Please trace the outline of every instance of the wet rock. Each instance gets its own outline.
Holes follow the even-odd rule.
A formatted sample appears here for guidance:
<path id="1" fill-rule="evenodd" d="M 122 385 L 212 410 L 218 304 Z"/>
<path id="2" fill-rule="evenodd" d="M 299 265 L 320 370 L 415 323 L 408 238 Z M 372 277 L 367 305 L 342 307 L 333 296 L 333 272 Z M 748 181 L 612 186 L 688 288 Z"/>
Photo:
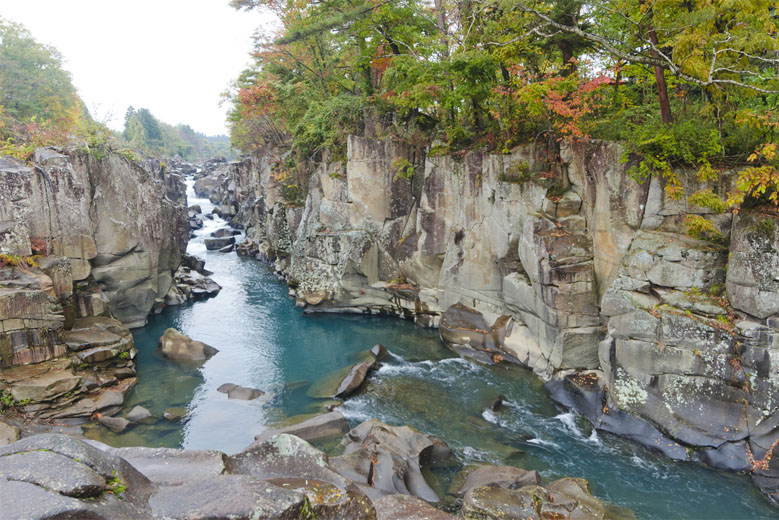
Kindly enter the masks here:
<path id="1" fill-rule="evenodd" d="M 509 466 L 503 466 L 483 465 L 464 469 L 465 481 L 456 491 L 457 496 L 463 496 L 471 489 L 475 487 L 488 486 L 496 486 L 511 489 L 517 489 L 529 485 L 535 485 L 540 484 L 541 480 L 540 476 L 537 471 L 531 471 Z"/>
<path id="2" fill-rule="evenodd" d="M 227 228 L 221 228 L 211 233 L 211 237 L 217 238 L 221 238 L 237 236 L 242 233 L 239 231 Z"/>
<path id="3" fill-rule="evenodd" d="M 229 253 L 234 251 L 235 249 L 235 245 L 233 244 L 224 247 L 220 249 L 219 250 L 220 253 Z"/>
<path id="4" fill-rule="evenodd" d="M 302 494 L 280 488 L 253 477 L 244 475 L 220 475 L 206 477 L 174 486 L 162 486 L 156 494 L 150 498 L 149 504 L 155 517 L 170 519 L 217 518 L 243 519 L 247 520 L 261 518 L 294 519 L 301 517 L 306 500 Z"/>
<path id="5" fill-rule="evenodd" d="M 188 209 L 193 212 L 198 214 L 202 213 L 202 210 L 200 205 L 190 205 Z"/>
<path id="6" fill-rule="evenodd" d="M 159 349 L 166 358 L 178 361 L 204 361 L 216 354 L 218 350 L 201 342 L 192 339 L 174 329 L 168 328 L 164 333 L 159 342 Z"/>
<path id="7" fill-rule="evenodd" d="M 257 389 L 249 388 L 229 383 L 226 383 L 219 386 L 216 391 L 227 394 L 229 399 L 242 400 L 254 400 L 266 393 Z"/>
<path id="8" fill-rule="evenodd" d="M 268 430 L 256 436 L 254 440 L 266 440 L 278 434 L 283 433 L 293 435 L 309 442 L 315 441 L 342 435 L 349 431 L 348 423 L 342 414 L 336 410 L 328 413 L 316 416 L 298 423 Z"/>
<path id="9" fill-rule="evenodd" d="M 426 502 L 417 498 L 406 495 L 395 494 L 384 496 L 373 501 L 377 516 L 377 520 L 455 520 L 455 516 L 437 509 Z"/>
<path id="10" fill-rule="evenodd" d="M 373 346 L 370 350 L 370 352 L 376 361 L 379 362 L 386 358 L 388 355 L 388 350 L 382 345 L 378 344 Z"/>
<path id="11" fill-rule="evenodd" d="M 20 430 L 18 427 L 4 423 L 5 422 L 0 422 L 0 446 L 9 444 L 16 441 L 20 439 Z"/>
<path id="12" fill-rule="evenodd" d="M 502 409 L 505 398 L 503 395 L 498 395 L 488 400 L 485 404 L 483 408 L 484 410 L 488 410 L 492 412 L 496 412 Z"/>
<path id="13" fill-rule="evenodd" d="M 141 406 L 137 405 L 128 412 L 126 417 L 130 421 L 135 423 L 144 422 L 154 422 L 154 418 L 151 412 L 147 409 Z"/>
<path id="14" fill-rule="evenodd" d="M 230 237 L 220 238 L 209 238 L 204 240 L 205 245 L 207 250 L 218 250 L 227 246 L 235 244 L 235 238 L 231 236 Z"/>
<path id="15" fill-rule="evenodd" d="M 126 430 L 132 423 L 128 420 L 124 418 L 118 417 L 113 417 L 102 415 L 98 417 L 98 422 L 103 425 L 110 429 L 116 433 L 120 433 Z"/>
<path id="16" fill-rule="evenodd" d="M 371 363 L 359 363 L 351 368 L 349 372 L 339 385 L 334 396 L 337 398 L 343 399 L 354 393 L 363 383 L 371 367 Z"/>
<path id="17" fill-rule="evenodd" d="M 163 417 L 167 420 L 173 422 L 177 422 L 181 421 L 188 416 L 188 410 L 183 407 L 172 407 L 167 409 L 163 413 Z"/>

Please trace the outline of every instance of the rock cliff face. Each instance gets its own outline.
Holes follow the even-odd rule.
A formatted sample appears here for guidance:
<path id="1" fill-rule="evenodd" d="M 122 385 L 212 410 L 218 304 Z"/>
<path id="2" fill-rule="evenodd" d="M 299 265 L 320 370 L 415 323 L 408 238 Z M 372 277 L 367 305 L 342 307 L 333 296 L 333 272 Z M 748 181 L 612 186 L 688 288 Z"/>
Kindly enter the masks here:
<path id="1" fill-rule="evenodd" d="M 173 281 L 173 273 L 179 265 L 187 244 L 189 227 L 185 208 L 167 198 L 165 192 L 184 193 L 183 185 L 174 177 L 157 174 L 119 155 L 111 154 L 99 160 L 85 153 L 74 152 L 62 153 L 49 149 L 36 151 L 33 168 L 8 158 L 0 159 L 0 228 L 4 230 L 0 252 L 22 255 L 30 255 L 30 237 L 48 245 L 49 253 L 69 259 L 73 281 L 80 282 L 92 276 L 108 299 L 112 315 L 130 327 L 143 326 L 155 303 L 160 306 Z"/>
<path id="2" fill-rule="evenodd" d="M 639 184 L 627 177 L 619 145 L 589 140 L 563 144 L 560 163 L 548 164 L 542 151 L 526 145 L 507 155 L 428 156 L 399 143 L 350 137 L 346 162 L 308 165 L 312 172 L 304 202 L 292 196 L 279 171 L 284 158 L 273 153 L 214 168 L 216 173 L 198 182 L 203 193 L 219 203 L 224 215 L 246 228 L 248 240 L 239 250 L 272 261 L 295 290 L 299 305 L 311 312 L 393 313 L 440 329 L 443 341 L 459 352 L 489 363 L 514 360 L 531 368 L 543 378 L 554 398 L 583 412 L 597 427 L 627 436 L 680 459 L 697 459 L 719 468 L 749 472 L 766 493 L 776 491 L 779 466 L 771 462 L 779 437 L 779 404 L 775 399 L 779 370 L 779 218 L 747 214 L 708 215 L 731 246 L 687 238 L 682 221 L 687 214 L 708 212 L 668 197 L 659 178 Z M 703 188 L 693 175 L 682 175 L 688 194 Z M 399 159 L 415 168 L 409 180 L 398 175 Z"/>
<path id="3" fill-rule="evenodd" d="M 151 170 L 112 153 L 99 160 L 83 152 L 43 149 L 36 151 L 32 167 L 8 158 L 0 158 L 0 269 L 0 389 L 31 417 L 68 422 L 85 422 L 95 414 L 110 415 L 120 410 L 125 393 L 135 384 L 134 345 L 128 327 L 145 325 L 148 314 L 163 304 L 173 284 L 173 273 L 179 266 L 188 238 L 187 208 L 168 199 L 183 192 L 183 185 L 173 176 L 166 176 L 159 168 Z"/>

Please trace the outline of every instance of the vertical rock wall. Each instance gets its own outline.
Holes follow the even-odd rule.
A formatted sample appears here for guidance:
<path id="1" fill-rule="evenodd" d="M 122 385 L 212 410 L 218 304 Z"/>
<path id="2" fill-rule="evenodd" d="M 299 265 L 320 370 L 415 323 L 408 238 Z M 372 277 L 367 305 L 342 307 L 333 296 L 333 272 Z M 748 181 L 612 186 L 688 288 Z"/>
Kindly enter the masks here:
<path id="1" fill-rule="evenodd" d="M 726 470 L 750 472 L 768 494 L 777 485 L 770 455 L 779 437 L 779 411 L 775 398 L 779 372 L 776 363 L 779 350 L 779 219 L 766 215 L 718 215 L 667 196 L 660 178 L 639 184 L 627 176 L 619 145 L 595 140 L 562 143 L 560 163 L 547 164 L 544 151 L 527 145 L 502 156 L 474 152 L 461 156 L 426 156 L 400 143 L 349 137 L 347 163 L 306 165 L 312 172 L 304 205 L 287 199 L 274 172 L 285 156 L 273 153 L 231 164 L 212 185 L 212 198 L 236 209 L 235 221 L 245 226 L 250 239 L 241 250 L 272 261 L 294 289 L 299 304 L 311 312 L 383 313 L 404 316 L 427 326 L 439 326 L 444 342 L 462 354 L 490 363 L 506 360 L 525 364 L 545 379 L 553 398 L 582 411 L 598 428 L 627 436 L 679 459 L 696 459 Z M 731 244 L 727 245 L 688 238 L 682 221 L 687 214 L 705 214 Z M 688 194 L 707 187 L 726 194 L 732 182 L 727 174 L 717 186 L 699 182 L 692 172 L 678 172 Z M 396 175 L 399 158 L 414 166 L 414 175 L 409 181 Z"/>

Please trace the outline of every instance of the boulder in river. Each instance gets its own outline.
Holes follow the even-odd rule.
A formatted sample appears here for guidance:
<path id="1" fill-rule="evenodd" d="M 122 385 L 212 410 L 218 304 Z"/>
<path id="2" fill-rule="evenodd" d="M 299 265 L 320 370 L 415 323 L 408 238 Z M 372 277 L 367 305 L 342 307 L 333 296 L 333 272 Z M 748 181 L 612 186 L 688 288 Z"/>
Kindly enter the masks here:
<path id="1" fill-rule="evenodd" d="M 164 410 L 163 417 L 167 420 L 173 422 L 177 422 L 183 420 L 188 414 L 188 410 L 183 407 L 172 407 Z"/>
<path id="2" fill-rule="evenodd" d="M 204 240 L 205 245 L 207 250 L 218 250 L 227 246 L 235 244 L 235 238 L 231 236 L 230 237 L 218 238 L 208 238 Z"/>
<path id="3" fill-rule="evenodd" d="M 211 233 L 211 237 L 216 238 L 220 238 L 231 237 L 236 236 L 241 234 L 241 232 L 233 229 L 227 228 L 221 228 Z"/>
<path id="4" fill-rule="evenodd" d="M 242 400 L 254 400 L 264 395 L 266 393 L 258 389 L 249 388 L 230 383 L 226 383 L 219 386 L 216 391 L 227 394 L 229 399 Z"/>
<path id="5" fill-rule="evenodd" d="M 229 253 L 234 251 L 235 249 L 235 244 L 231 244 L 219 249 L 219 252 L 222 253 Z"/>
<path id="6" fill-rule="evenodd" d="M 130 421 L 135 423 L 144 422 L 153 422 L 154 418 L 151 412 L 147 409 L 139 405 L 137 405 L 131 410 L 127 414 L 126 418 Z"/>
<path id="7" fill-rule="evenodd" d="M 165 357 L 177 361 L 204 361 L 216 354 L 218 350 L 204 343 L 192 339 L 172 328 L 168 328 L 164 333 L 159 342 L 159 348 Z"/>
<path id="8" fill-rule="evenodd" d="M 124 418 L 118 417 L 112 417 L 103 415 L 99 415 L 98 420 L 99 423 L 117 433 L 120 433 L 126 430 L 132 423 L 128 420 Z"/>

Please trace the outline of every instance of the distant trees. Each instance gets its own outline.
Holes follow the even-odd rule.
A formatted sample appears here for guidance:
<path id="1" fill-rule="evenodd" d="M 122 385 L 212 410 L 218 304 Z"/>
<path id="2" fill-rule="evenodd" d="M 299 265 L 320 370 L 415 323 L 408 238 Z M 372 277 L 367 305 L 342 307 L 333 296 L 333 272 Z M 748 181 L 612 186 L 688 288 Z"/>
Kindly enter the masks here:
<path id="1" fill-rule="evenodd" d="M 64 140 L 86 114 L 86 110 L 76 92 L 69 74 L 62 67 L 62 58 L 56 49 L 36 42 L 30 33 L 21 25 L 0 19 L 0 141 L 0 152 L 24 155 L 30 147 L 38 143 Z"/>
<path id="2" fill-rule="evenodd" d="M 129 147 L 147 154 L 162 156 L 178 157 L 188 160 L 204 159 L 216 156 L 235 157 L 235 152 L 230 148 L 229 138 L 225 136 L 208 137 L 195 131 L 187 125 L 172 126 L 160 121 L 146 108 L 135 109 L 131 105 L 125 115 L 122 137 L 126 140 Z"/>

